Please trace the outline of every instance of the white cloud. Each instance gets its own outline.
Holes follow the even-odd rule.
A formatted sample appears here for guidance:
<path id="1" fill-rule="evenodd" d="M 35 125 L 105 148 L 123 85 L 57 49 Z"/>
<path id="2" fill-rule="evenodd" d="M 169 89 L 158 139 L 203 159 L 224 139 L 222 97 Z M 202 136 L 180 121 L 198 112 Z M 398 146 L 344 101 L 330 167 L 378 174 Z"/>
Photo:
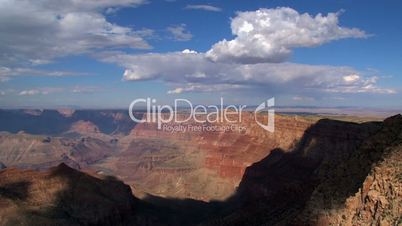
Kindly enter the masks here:
<path id="1" fill-rule="evenodd" d="M 109 22 L 102 13 L 106 9 L 112 7 L 134 7 L 145 2 L 142 0 L 88 0 L 84 1 L 74 0 L 62 0 L 58 1 L 44 0 L 25 0 L 21 1 L 1 0 L 0 7 L 0 65 L 4 66 L 13 67 L 17 65 L 33 65 L 47 63 L 53 59 L 58 57 L 78 54 L 90 52 L 96 49 L 128 47 L 131 48 L 150 48 L 149 44 L 132 28 L 120 26 Z"/>
<path id="2" fill-rule="evenodd" d="M 186 30 L 186 24 L 181 24 L 179 25 L 169 26 L 167 29 L 168 32 L 170 32 L 174 40 L 179 41 L 187 41 L 191 40 L 193 36 L 192 35 L 189 31 Z"/>
<path id="3" fill-rule="evenodd" d="M 184 8 L 186 9 L 203 10 L 208 11 L 219 12 L 223 10 L 221 8 L 210 5 L 200 4 L 192 4 L 188 5 Z"/>
<path id="4" fill-rule="evenodd" d="M 360 79 L 360 76 L 356 74 L 353 74 L 345 76 L 343 78 L 345 82 L 354 82 Z"/>
<path id="5" fill-rule="evenodd" d="M 23 90 L 18 93 L 18 95 L 23 96 L 31 96 L 40 94 L 42 95 L 46 95 L 50 94 L 59 93 L 64 91 L 64 88 L 58 87 L 44 87 L 46 88 L 31 89 L 27 90 Z"/>
<path id="6" fill-rule="evenodd" d="M 24 96 L 28 95 L 30 96 L 35 95 L 40 93 L 40 91 L 38 90 L 33 89 L 31 90 L 24 90 L 19 93 L 20 96 Z"/>
<path id="7" fill-rule="evenodd" d="M 0 66 L 0 82 L 9 80 L 11 77 L 16 76 L 47 76 L 52 77 L 71 76 L 82 75 L 86 75 L 86 73 L 82 73 L 65 71 L 53 71 L 41 70 L 29 68 L 25 68 L 17 67 L 13 68 Z"/>
<path id="8" fill-rule="evenodd" d="M 207 53 L 201 53 L 188 49 L 178 52 L 131 55 L 119 52 L 105 52 L 97 54 L 98 59 L 106 62 L 118 64 L 125 68 L 123 79 L 132 81 L 145 80 L 158 80 L 163 81 L 173 88 L 167 94 L 177 94 L 187 92 L 213 92 L 238 90 L 288 94 L 294 96 L 306 96 L 310 97 L 319 96 L 324 93 L 396 93 L 391 89 L 382 88 L 377 85 L 378 78 L 367 75 L 350 67 L 340 66 L 298 64 L 284 61 L 294 47 L 311 47 L 342 38 L 354 38 L 367 37 L 363 31 L 353 28 L 346 28 L 338 26 L 338 14 L 330 13 L 325 16 L 319 14 L 314 17 L 308 14 L 300 14 L 291 8 L 277 8 L 275 9 L 261 9 L 254 12 L 240 12 L 232 21 L 232 31 L 237 36 L 234 40 L 217 42 Z"/>
<path id="9" fill-rule="evenodd" d="M 101 90 L 100 87 L 94 86 L 86 86 L 76 85 L 68 88 L 64 87 L 47 87 L 35 88 L 23 90 L 16 92 L 19 96 L 27 96 L 40 95 L 44 95 L 67 92 L 70 93 L 91 93 L 96 92 Z M 15 93 L 13 90 L 12 93 Z"/>
<path id="10" fill-rule="evenodd" d="M 207 53 L 207 57 L 213 61 L 218 62 L 252 63 L 273 62 L 282 62 L 286 60 L 291 53 L 293 48 L 302 47 L 311 47 L 320 45 L 335 40 L 346 38 L 360 38 L 367 37 L 364 31 L 354 28 L 346 28 L 338 25 L 338 13 L 330 13 L 326 15 L 319 14 L 313 16 L 306 13 L 301 14 L 291 8 L 281 7 L 273 9 L 260 9 L 256 11 L 240 12 L 232 20 L 231 25 L 232 33 L 236 35 L 235 39 L 229 41 L 225 39 L 215 44 Z"/>
<path id="11" fill-rule="evenodd" d="M 84 1 L 80 0 L 63 0 L 56 2 L 49 0 L 42 0 L 38 2 L 41 2 L 49 7 L 62 7 L 66 10 L 70 11 L 71 10 L 77 9 L 82 10 L 87 10 L 102 9 L 110 7 L 133 7 L 146 3 L 146 1 L 144 0 L 88 0 Z"/>
<path id="12" fill-rule="evenodd" d="M 325 91 L 329 92 L 340 93 L 370 93 L 391 94 L 395 94 L 397 90 L 386 88 L 381 88 L 376 85 L 378 78 L 377 76 L 374 76 L 366 78 L 360 78 L 362 77 L 356 74 L 351 74 L 353 75 L 343 76 L 344 83 L 333 84 L 325 89 Z"/>
<path id="13" fill-rule="evenodd" d="M 187 53 L 190 51 L 183 51 L 186 53 L 180 52 L 164 53 L 154 53 L 138 55 L 131 55 L 120 53 L 105 53 L 98 55 L 98 58 L 106 62 L 116 63 L 126 68 L 123 78 L 126 80 L 136 81 L 141 80 L 161 80 L 173 85 L 178 86 L 169 92 L 170 94 L 195 91 L 219 91 L 223 89 L 228 90 L 231 88 L 237 89 L 242 88 L 266 87 L 267 91 L 274 91 L 269 89 L 272 89 L 285 93 L 294 91 L 300 92 L 347 92 L 354 93 L 363 92 L 392 93 L 391 90 L 383 89 L 376 86 L 377 78 L 358 75 L 361 72 L 349 67 L 342 67 L 323 65 L 312 65 L 289 63 L 233 64 L 214 62 L 208 60 L 204 53 Z M 350 77 L 351 75 L 353 79 L 344 79 Z M 212 87 L 210 90 L 205 87 Z"/>
<path id="14" fill-rule="evenodd" d="M 178 87 L 180 88 L 176 88 L 172 90 L 170 90 L 166 93 L 168 94 L 179 94 L 183 92 L 183 88 L 182 88 Z"/>
<path id="15" fill-rule="evenodd" d="M 184 49 L 182 52 L 182 53 L 189 54 L 194 54 L 199 53 L 197 51 L 188 49 Z"/>

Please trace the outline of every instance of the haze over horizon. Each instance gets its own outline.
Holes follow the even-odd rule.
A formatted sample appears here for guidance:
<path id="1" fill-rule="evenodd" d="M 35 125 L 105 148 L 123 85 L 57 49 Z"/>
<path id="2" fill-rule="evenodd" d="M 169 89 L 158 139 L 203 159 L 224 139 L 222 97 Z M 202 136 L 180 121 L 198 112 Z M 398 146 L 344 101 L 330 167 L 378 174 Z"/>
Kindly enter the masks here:
<path id="1" fill-rule="evenodd" d="M 0 108 L 53 108 L 62 107 L 91 108 L 127 108 L 133 99 L 149 97 L 157 98 L 159 104 L 169 104 L 176 98 L 186 98 L 197 104 L 217 104 L 222 96 L 228 104 L 256 105 L 271 97 L 275 97 L 277 106 L 303 106 L 328 107 L 351 106 L 365 108 L 402 109 L 401 45 L 402 27 L 401 3 L 396 1 L 385 3 L 370 1 L 323 1 L 319 3 L 312 1 L 295 2 L 291 1 L 220 1 L 216 2 L 196 1 L 174 1 L 118 0 L 88 1 L 66 0 L 56 3 L 48 0 L 34 1 L 20 1 L 0 0 Z"/>

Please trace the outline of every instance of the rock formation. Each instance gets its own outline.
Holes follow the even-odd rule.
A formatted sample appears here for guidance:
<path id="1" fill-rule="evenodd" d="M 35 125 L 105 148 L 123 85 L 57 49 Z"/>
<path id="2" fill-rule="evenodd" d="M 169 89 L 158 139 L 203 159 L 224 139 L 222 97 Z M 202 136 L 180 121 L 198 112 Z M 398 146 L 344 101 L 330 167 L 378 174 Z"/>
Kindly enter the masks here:
<path id="1" fill-rule="evenodd" d="M 45 172 L 43 172 L 11 168 L 0 171 L 0 225 L 130 225 L 132 221 L 132 217 L 135 211 L 137 200 L 132 196 L 130 187 L 117 180 L 108 178 L 102 179 L 95 178 L 75 170 L 63 164 L 60 165 Z"/>
<path id="2" fill-rule="evenodd" d="M 1 132 L 0 135 L 0 160 L 8 166 L 12 166 L 21 168 L 42 169 L 57 165 L 63 162 L 74 168 L 86 167 L 90 164 L 114 154 L 115 145 L 101 139 L 89 137 L 71 138 L 57 137 L 51 138 L 47 136 L 36 135 L 32 135 L 24 133 L 14 134 Z"/>

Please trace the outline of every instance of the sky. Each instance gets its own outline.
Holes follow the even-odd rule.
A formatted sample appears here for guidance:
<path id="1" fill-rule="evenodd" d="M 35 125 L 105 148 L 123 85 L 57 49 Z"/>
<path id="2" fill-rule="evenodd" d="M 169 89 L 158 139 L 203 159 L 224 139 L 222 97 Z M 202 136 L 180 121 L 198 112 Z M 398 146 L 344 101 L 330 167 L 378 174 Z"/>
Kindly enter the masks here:
<path id="1" fill-rule="evenodd" d="M 347 0 L 327 1 L 255 1 L 233 0 L 222 1 L 146 0 L 59 0 L 0 0 L 0 108 L 54 108 L 65 107 L 88 108 L 128 108 L 130 102 L 137 98 L 153 97 L 161 104 L 171 104 L 177 98 L 186 98 L 197 104 L 218 104 L 222 96 L 227 104 L 255 105 L 274 96 L 278 106 L 307 106 L 328 107 L 347 106 L 402 109 L 402 12 L 402 1 L 351 1 Z"/>

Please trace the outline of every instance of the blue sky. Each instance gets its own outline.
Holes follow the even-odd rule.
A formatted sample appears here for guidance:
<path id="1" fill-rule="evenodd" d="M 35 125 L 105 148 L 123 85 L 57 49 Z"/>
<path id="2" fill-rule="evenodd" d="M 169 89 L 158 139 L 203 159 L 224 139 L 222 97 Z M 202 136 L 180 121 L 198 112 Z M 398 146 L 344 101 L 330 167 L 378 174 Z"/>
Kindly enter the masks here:
<path id="1" fill-rule="evenodd" d="M 402 105 L 402 46 L 400 42 L 402 38 L 402 3 L 398 1 L 285 1 L 178 1 L 109 0 L 80 2 L 75 0 L 51 1 L 18 1 L 0 0 L 0 107 L 33 107 L 50 108 L 68 106 L 90 108 L 126 108 L 133 99 L 145 97 L 154 97 L 161 103 L 170 103 L 176 98 L 187 98 L 196 103 L 207 104 L 217 104 L 221 95 L 228 103 L 254 105 L 274 95 L 277 105 L 290 106 L 294 105 L 319 106 L 357 106 L 400 109 Z"/>

